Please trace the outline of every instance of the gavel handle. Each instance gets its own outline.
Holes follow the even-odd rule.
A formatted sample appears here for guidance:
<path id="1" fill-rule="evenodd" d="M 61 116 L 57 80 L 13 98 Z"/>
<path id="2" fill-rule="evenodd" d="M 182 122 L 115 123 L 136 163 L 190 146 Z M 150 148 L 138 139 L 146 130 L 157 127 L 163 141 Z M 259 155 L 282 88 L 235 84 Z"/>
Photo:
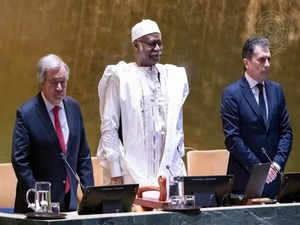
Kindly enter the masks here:
<path id="1" fill-rule="evenodd" d="M 166 185 L 166 178 L 161 176 L 158 179 L 159 187 L 153 186 L 144 186 L 139 188 L 138 191 L 137 196 L 140 198 L 142 198 L 142 193 L 148 191 L 156 191 L 160 192 L 159 201 L 166 201 L 167 194 Z"/>
<path id="2" fill-rule="evenodd" d="M 152 191 L 156 191 L 160 192 L 160 188 L 155 186 L 142 186 L 144 187 L 140 187 L 138 190 L 137 194 L 139 198 L 142 198 L 142 194 L 143 192 Z"/>

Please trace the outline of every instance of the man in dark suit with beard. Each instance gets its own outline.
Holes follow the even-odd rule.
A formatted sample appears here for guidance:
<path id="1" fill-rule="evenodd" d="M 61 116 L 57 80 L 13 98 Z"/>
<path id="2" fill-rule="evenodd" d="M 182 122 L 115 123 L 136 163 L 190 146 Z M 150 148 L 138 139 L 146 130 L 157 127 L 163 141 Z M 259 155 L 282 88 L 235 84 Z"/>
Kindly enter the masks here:
<path id="1" fill-rule="evenodd" d="M 225 137 L 225 144 L 230 153 L 228 173 L 235 175 L 233 193 L 240 194 L 244 193 L 251 169 L 256 164 L 272 161 L 266 181 L 263 196 L 273 198 L 278 194 L 280 182 L 280 173 L 284 168 L 291 149 L 293 136 L 289 117 L 283 92 L 279 84 L 267 79 L 270 68 L 270 58 L 269 41 L 264 38 L 250 38 L 245 43 L 242 54 L 244 69 L 244 73 L 241 79 L 225 88 L 222 96 L 221 115 Z"/>
<path id="2" fill-rule="evenodd" d="M 83 185 L 88 186 L 94 186 L 92 166 L 90 156 L 90 151 L 87 142 L 81 112 L 78 103 L 73 99 L 66 96 L 67 83 L 69 76 L 69 68 L 60 57 L 51 54 L 43 57 L 38 64 L 38 77 L 40 92 L 34 97 L 22 105 L 17 111 L 17 115 L 13 134 L 12 155 L 12 163 L 18 180 L 16 192 L 15 206 L 14 209 L 16 213 L 24 213 L 29 211 L 25 198 L 25 195 L 28 189 L 34 188 L 35 182 L 40 181 L 47 181 L 51 182 L 51 195 L 52 201 L 60 203 L 62 211 L 72 211 L 77 209 L 77 192 L 78 182 L 70 169 L 63 160 L 64 157 L 73 170 L 77 172 Z"/>

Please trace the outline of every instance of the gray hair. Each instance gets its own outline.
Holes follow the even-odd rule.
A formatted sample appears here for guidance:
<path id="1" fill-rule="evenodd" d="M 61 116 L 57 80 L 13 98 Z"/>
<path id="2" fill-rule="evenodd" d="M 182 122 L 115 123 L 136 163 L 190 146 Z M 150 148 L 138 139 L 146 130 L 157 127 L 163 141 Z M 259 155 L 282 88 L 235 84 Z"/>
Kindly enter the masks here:
<path id="1" fill-rule="evenodd" d="M 270 43 L 268 39 L 267 38 L 255 37 L 253 38 L 249 38 L 245 43 L 243 47 L 242 54 L 242 58 L 246 58 L 249 59 L 253 56 L 254 52 L 255 46 L 261 46 L 263 48 L 270 48 Z"/>
<path id="2" fill-rule="evenodd" d="M 52 54 L 48 54 L 40 59 L 37 66 L 38 66 L 38 69 L 37 76 L 39 84 L 43 83 L 45 81 L 46 77 L 46 73 L 48 70 L 60 68 L 62 66 L 64 66 L 67 73 L 66 79 L 68 80 L 69 78 L 69 73 L 70 71 L 68 66 L 59 56 Z"/>

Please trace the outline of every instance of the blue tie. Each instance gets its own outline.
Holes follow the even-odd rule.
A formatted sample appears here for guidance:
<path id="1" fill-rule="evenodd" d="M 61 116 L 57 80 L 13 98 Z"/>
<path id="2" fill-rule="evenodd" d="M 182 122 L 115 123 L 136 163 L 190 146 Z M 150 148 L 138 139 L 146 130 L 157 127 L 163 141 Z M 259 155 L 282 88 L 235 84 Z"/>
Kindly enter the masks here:
<path id="1" fill-rule="evenodd" d="M 264 119 L 266 125 L 267 123 L 266 110 L 266 106 L 263 93 L 263 85 L 262 83 L 258 83 L 256 86 L 258 87 L 259 91 L 259 106 L 260 112 Z"/>

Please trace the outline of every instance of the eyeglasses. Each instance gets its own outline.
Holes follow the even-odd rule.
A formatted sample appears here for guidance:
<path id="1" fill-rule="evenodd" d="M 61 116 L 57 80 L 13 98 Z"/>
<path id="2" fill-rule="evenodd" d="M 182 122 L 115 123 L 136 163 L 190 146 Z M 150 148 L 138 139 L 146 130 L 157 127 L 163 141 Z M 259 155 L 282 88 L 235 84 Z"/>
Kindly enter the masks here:
<path id="1" fill-rule="evenodd" d="M 162 48 L 162 44 L 163 45 L 161 40 L 156 40 L 151 42 L 147 42 L 143 40 L 137 40 L 140 42 L 145 44 L 152 49 L 153 49 L 157 46 L 160 48 Z"/>
<path id="2" fill-rule="evenodd" d="M 63 89 L 66 85 L 67 83 L 67 80 L 63 80 L 59 81 L 55 80 L 47 80 L 51 86 L 56 87 L 57 87 L 59 83 Z"/>

